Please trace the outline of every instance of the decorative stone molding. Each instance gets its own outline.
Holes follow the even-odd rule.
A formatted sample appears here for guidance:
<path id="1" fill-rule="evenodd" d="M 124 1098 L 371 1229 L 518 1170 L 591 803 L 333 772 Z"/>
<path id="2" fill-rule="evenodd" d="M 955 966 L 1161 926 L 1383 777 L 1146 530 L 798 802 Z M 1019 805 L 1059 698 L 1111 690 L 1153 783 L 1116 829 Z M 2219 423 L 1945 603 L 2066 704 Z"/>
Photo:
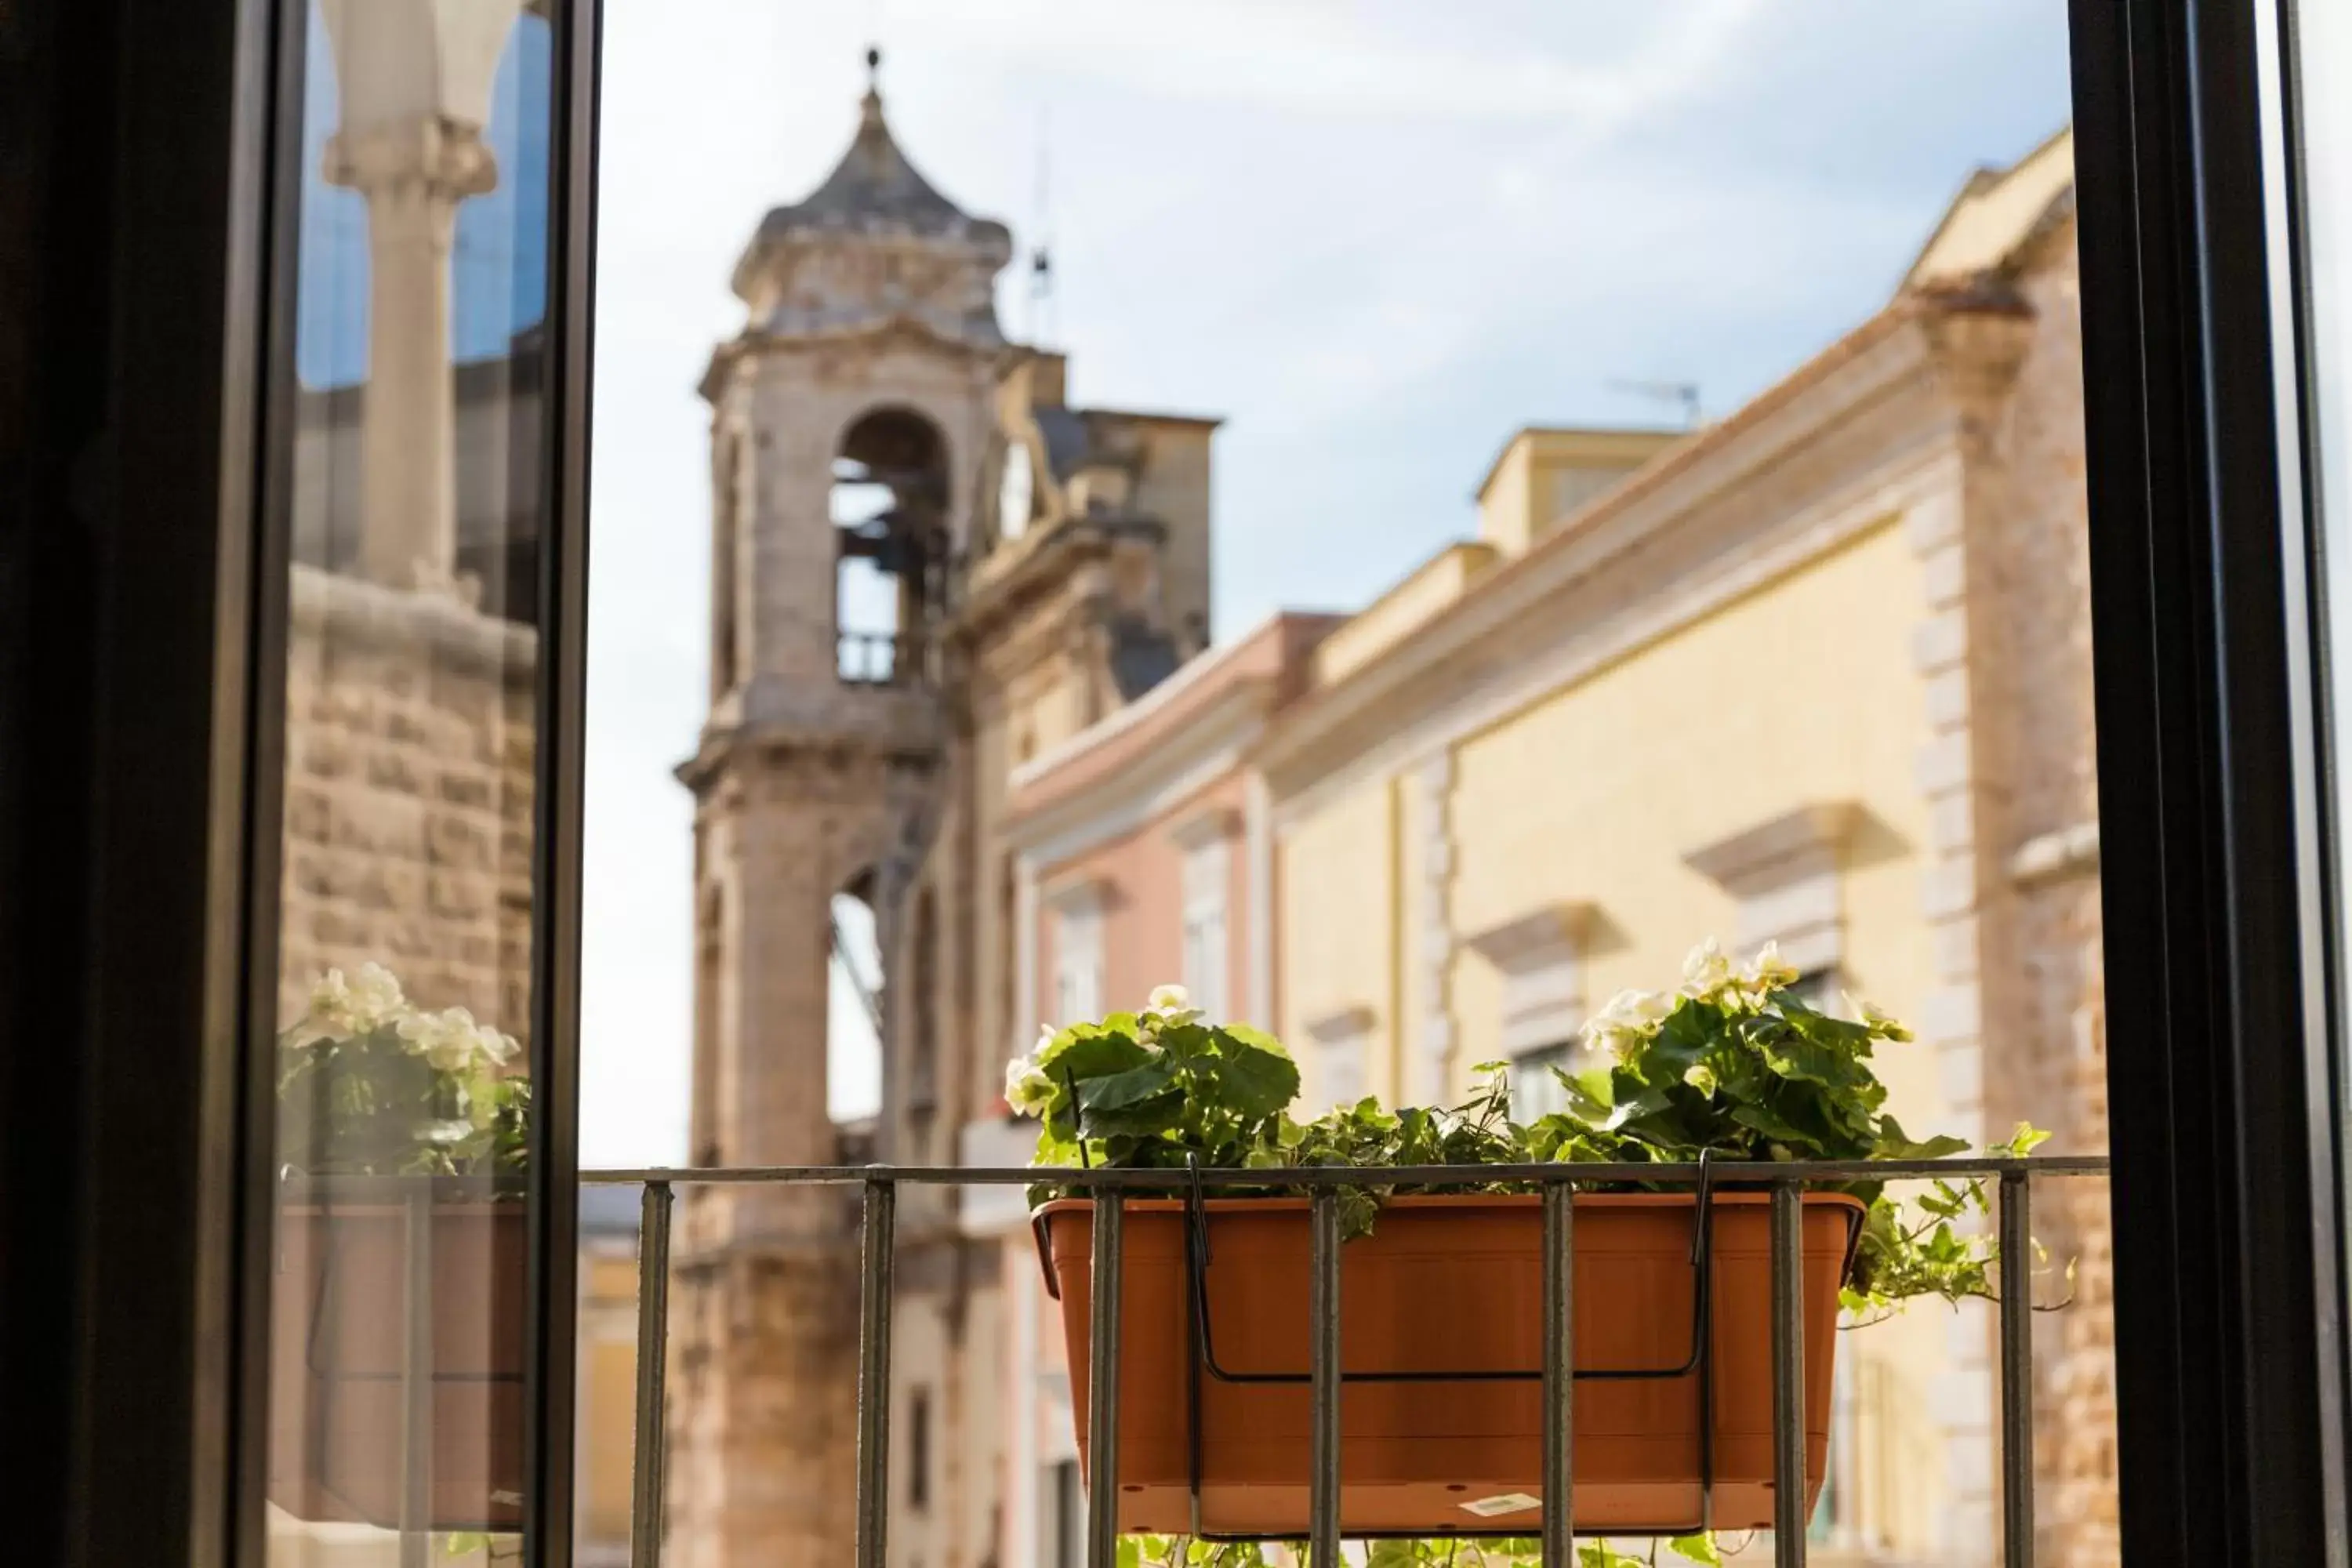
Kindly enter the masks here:
<path id="1" fill-rule="evenodd" d="M 1181 849 L 1189 853 L 1198 851 L 1238 836 L 1243 826 L 1240 810 L 1221 803 L 1191 814 L 1171 827 L 1168 837 Z"/>
<path id="2" fill-rule="evenodd" d="M 1081 917 L 1100 914 L 1117 903 L 1117 886 L 1106 877 L 1084 876 L 1062 880 L 1040 890 L 1043 905 L 1059 917 Z"/>
<path id="3" fill-rule="evenodd" d="M 1413 825 L 1421 839 L 1422 883 L 1415 892 L 1415 918 L 1421 935 L 1423 1022 L 1419 1048 L 1406 1058 L 1405 1097 L 1417 1104 L 1444 1103 L 1449 1094 L 1448 1072 L 1455 1037 L 1451 990 L 1454 954 L 1451 894 L 1458 858 L 1453 833 L 1453 794 L 1456 773 L 1451 747 L 1441 747 L 1423 763 L 1419 776 L 1418 821 Z"/>
<path id="4" fill-rule="evenodd" d="M 1803 973 L 1826 973 L 1838 968 L 1843 960 L 1843 922 L 1841 870 L 1843 847 L 1862 813 L 1851 801 L 1803 805 L 1685 854 L 1685 862 L 1715 882 L 1738 901 L 1734 942 L 1741 951 L 1776 942 L 1783 958 Z"/>
<path id="5" fill-rule="evenodd" d="M 1500 1043 L 1504 1054 L 1514 1057 L 1570 1041 L 1586 1017 L 1583 957 L 1593 906 L 1583 902 L 1555 902 L 1467 938 L 1467 944 L 1501 972 L 1504 985 Z"/>
<path id="6" fill-rule="evenodd" d="M 2011 880 L 2021 889 L 2043 887 L 2075 876 L 2097 872 L 2101 862 L 2099 825 L 2095 819 L 2032 838 L 2018 848 L 2009 860 L 2008 870 Z"/>

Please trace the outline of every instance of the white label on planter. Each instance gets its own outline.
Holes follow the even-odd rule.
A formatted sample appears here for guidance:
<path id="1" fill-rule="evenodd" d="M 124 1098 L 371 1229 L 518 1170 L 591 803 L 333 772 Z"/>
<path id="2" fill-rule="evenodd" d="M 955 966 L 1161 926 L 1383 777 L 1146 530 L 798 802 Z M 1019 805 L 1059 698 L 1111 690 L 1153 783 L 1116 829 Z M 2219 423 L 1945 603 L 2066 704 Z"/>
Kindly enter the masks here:
<path id="1" fill-rule="evenodd" d="M 1489 1518 L 1538 1509 L 1541 1505 L 1540 1498 L 1516 1492 L 1479 1499 L 1460 1505 L 1464 1510 L 1481 1518 Z"/>

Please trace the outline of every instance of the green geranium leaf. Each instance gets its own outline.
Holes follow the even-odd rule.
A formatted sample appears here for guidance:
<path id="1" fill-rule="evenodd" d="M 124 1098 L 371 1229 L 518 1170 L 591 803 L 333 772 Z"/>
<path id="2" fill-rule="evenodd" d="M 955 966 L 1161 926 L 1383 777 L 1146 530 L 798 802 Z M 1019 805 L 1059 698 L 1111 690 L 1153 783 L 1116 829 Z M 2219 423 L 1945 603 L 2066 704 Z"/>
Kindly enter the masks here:
<path id="1" fill-rule="evenodd" d="M 1297 1066 L 1286 1056 L 1234 1038 L 1216 1060 L 1215 1076 L 1221 1097 L 1230 1108 L 1251 1119 L 1268 1118 L 1288 1106 L 1299 1093 L 1300 1079 Z"/>
<path id="2" fill-rule="evenodd" d="M 1160 1095 L 1172 1086 L 1176 1068 L 1163 1057 L 1151 1056 L 1139 1065 L 1126 1070 L 1082 1079 L 1078 1084 L 1078 1102 L 1091 1124 L 1097 1112 L 1114 1110 Z"/>

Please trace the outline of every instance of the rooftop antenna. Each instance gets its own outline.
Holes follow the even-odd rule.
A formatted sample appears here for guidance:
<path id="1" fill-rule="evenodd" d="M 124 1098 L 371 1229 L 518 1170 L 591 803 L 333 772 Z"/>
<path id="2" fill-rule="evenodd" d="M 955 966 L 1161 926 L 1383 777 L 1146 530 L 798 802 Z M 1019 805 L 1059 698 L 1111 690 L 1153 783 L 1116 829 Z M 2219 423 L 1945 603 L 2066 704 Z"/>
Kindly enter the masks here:
<path id="1" fill-rule="evenodd" d="M 1612 390 L 1676 405 L 1681 408 L 1686 428 L 1696 429 L 1701 422 L 1701 387 L 1697 383 L 1663 380 L 1612 380 L 1609 384 Z"/>
<path id="2" fill-rule="evenodd" d="M 1038 110 L 1036 180 L 1035 185 L 1034 240 L 1028 262 L 1028 335 L 1034 345 L 1043 346 L 1052 338 L 1055 331 L 1050 206 L 1050 142 L 1047 108 L 1041 103 Z"/>

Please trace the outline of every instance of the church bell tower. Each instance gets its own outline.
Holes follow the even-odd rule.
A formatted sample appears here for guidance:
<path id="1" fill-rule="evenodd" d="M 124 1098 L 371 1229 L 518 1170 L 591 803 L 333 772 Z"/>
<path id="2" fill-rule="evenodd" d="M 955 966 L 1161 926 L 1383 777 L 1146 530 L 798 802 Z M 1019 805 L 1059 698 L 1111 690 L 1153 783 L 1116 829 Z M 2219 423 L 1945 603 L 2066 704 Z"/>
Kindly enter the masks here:
<path id="1" fill-rule="evenodd" d="M 967 540 L 1009 347 L 995 319 L 992 284 L 1013 252 L 1004 225 L 968 216 L 925 181 L 897 145 L 871 81 L 847 153 L 814 193 L 765 215 L 734 270 L 733 288 L 748 309 L 742 331 L 716 350 L 701 389 L 711 408 L 712 583 L 709 709 L 696 754 L 677 771 L 696 798 L 696 966 L 691 1159 L 698 1164 L 800 1164 L 869 1158 L 872 1137 L 835 1127 L 827 1108 L 828 984 L 835 894 L 864 899 L 887 953 L 935 816 L 948 725 L 939 689 L 948 565 Z M 681 1223 L 679 1342 L 666 1561 L 688 1568 L 848 1563 L 852 1558 L 857 1280 L 855 1201 L 830 1189 L 715 1188 L 693 1194 Z"/>

